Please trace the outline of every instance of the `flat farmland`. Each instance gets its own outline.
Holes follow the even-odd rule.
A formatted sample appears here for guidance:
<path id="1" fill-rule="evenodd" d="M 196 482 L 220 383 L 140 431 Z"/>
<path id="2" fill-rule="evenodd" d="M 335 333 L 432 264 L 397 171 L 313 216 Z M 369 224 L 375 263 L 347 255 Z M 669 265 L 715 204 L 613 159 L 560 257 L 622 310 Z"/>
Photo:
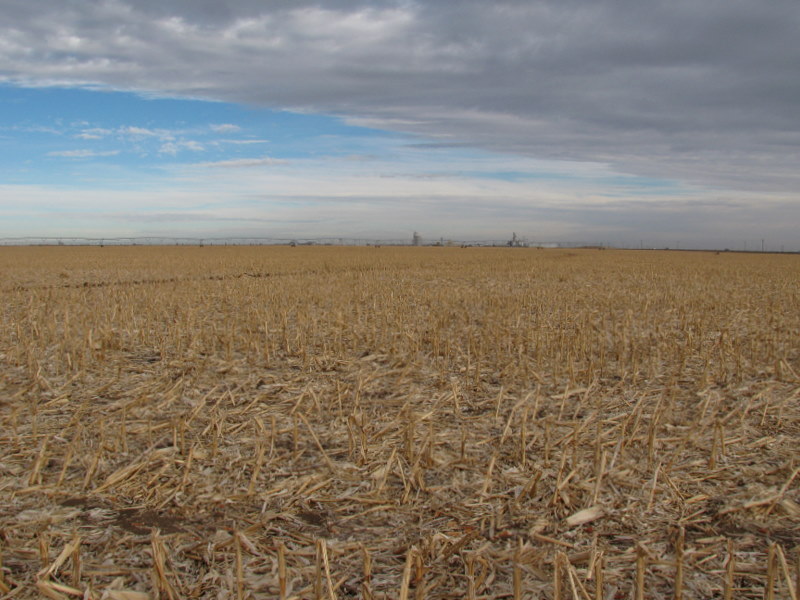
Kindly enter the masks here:
<path id="1" fill-rule="evenodd" d="M 337 247 L 64 247 L 0 247 L 0 598 L 237 598 L 485 598 L 615 599 L 620 598 L 797 598 L 800 556 L 800 255 L 570 249 Z"/>

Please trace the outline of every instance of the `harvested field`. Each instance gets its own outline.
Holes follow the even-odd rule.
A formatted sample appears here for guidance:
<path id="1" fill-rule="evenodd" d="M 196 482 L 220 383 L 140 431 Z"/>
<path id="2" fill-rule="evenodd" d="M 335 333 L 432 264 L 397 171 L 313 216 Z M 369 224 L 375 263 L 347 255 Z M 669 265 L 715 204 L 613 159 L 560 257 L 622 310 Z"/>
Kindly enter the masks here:
<path id="1" fill-rule="evenodd" d="M 153 247 L 99 248 L 0 248 L 0 598 L 326 598 L 553 598 L 564 599 L 671 598 L 798 598 L 800 566 L 800 257 L 791 255 L 577 250 L 414 248 Z"/>

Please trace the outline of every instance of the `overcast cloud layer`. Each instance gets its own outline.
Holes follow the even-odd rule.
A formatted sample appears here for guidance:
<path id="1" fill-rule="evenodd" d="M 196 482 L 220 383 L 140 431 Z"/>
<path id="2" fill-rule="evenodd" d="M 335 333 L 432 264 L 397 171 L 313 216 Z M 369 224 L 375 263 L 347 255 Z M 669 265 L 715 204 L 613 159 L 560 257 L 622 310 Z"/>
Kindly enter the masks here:
<path id="1" fill-rule="evenodd" d="M 16 83 L 101 85 L 343 115 L 360 124 L 420 134 L 437 144 L 466 144 L 538 157 L 603 162 L 622 172 L 676 179 L 723 189 L 794 193 L 800 181 L 800 7 L 796 0 L 747 1 L 722 0 L 658 2 L 577 0 L 421 2 L 287 1 L 146 0 L 126 1 L 4 0 L 0 9 L 0 79 Z"/>

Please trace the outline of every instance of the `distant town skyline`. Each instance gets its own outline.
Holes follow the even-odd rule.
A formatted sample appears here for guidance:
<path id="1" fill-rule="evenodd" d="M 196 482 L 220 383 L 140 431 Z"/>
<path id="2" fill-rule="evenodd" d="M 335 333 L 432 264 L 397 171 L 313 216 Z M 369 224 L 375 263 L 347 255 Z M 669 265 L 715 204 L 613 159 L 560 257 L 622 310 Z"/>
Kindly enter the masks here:
<path id="1" fill-rule="evenodd" d="M 605 1 L 379 2 L 191 2 L 187 0 L 72 2 L 7 0 L 0 11 L 0 237 L 228 237 L 409 239 L 416 230 L 424 239 L 505 240 L 514 232 L 536 241 L 598 241 L 609 245 L 733 249 L 800 250 L 800 168 L 800 80 L 795 76 L 800 59 L 800 5 L 793 1 L 643 4 Z"/>

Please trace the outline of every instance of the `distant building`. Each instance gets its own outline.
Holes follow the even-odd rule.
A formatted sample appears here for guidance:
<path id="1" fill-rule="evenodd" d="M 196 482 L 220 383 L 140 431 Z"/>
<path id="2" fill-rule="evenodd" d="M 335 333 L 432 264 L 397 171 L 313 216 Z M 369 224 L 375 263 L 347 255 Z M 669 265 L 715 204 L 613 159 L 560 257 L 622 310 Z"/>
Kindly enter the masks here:
<path id="1" fill-rule="evenodd" d="M 528 243 L 526 239 L 522 239 L 518 238 L 516 233 L 514 231 L 512 234 L 512 239 L 507 242 L 507 246 L 512 247 L 527 247 Z"/>
<path id="2" fill-rule="evenodd" d="M 412 240 L 412 245 L 415 246 L 420 246 L 422 242 L 421 236 L 416 231 L 413 233 Z"/>

